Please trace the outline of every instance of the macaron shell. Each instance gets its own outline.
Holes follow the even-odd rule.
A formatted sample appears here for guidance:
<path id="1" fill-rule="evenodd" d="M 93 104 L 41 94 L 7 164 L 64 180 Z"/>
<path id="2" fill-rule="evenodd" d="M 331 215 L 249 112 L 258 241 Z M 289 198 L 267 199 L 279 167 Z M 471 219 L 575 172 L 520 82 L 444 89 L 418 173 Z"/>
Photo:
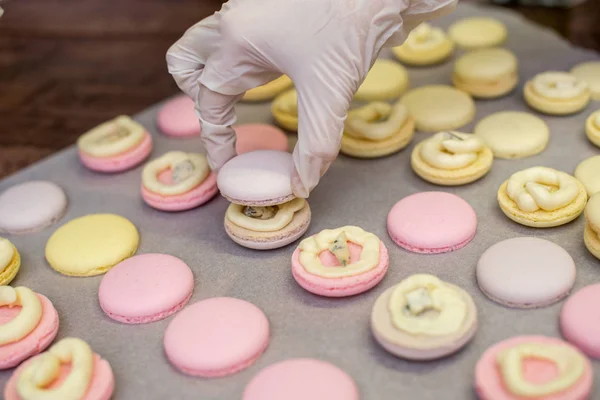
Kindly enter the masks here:
<path id="1" fill-rule="evenodd" d="M 43 295 L 37 294 L 42 304 L 42 318 L 34 330 L 19 341 L 0 346 L 0 370 L 11 368 L 17 365 L 26 359 L 45 350 L 55 338 L 57 334 L 59 326 L 59 321 L 57 312 L 50 300 Z M 0 308 L 0 325 L 9 322 L 19 314 L 21 307 L 12 307 L 4 306 Z"/>
<path id="2" fill-rule="evenodd" d="M 147 205 L 156 209 L 163 211 L 171 211 L 173 212 L 189 210 L 200 206 L 206 203 L 210 200 L 218 193 L 217 180 L 217 175 L 212 171 L 205 180 L 199 185 L 188 192 L 173 196 L 165 196 L 151 191 L 145 188 L 142 183 L 141 192 L 142 198 Z"/>
<path id="3" fill-rule="evenodd" d="M 408 74 L 405 68 L 401 65 L 393 61 L 385 59 L 378 59 L 373 65 L 366 77 L 354 96 L 354 100 L 373 101 L 383 101 L 395 99 L 401 96 L 408 86 Z"/>
<path id="4" fill-rule="evenodd" d="M 560 324 L 562 333 L 565 338 L 587 355 L 596 359 L 600 359 L 600 308 L 596 305 L 600 304 L 600 284 L 594 284 L 585 287 L 573 294 L 565 303 L 562 309 L 560 317 Z"/>
<path id="5" fill-rule="evenodd" d="M 403 149 L 410 144 L 414 136 L 415 126 L 414 118 L 408 117 L 406 122 L 399 131 L 390 137 L 381 141 L 374 141 L 366 139 L 355 138 L 349 135 L 343 134 L 341 142 L 340 152 L 346 155 L 358 158 L 375 158 L 384 157 L 395 153 Z"/>
<path id="6" fill-rule="evenodd" d="M 280 93 L 288 89 L 294 85 L 292 81 L 287 75 L 283 75 L 278 78 L 263 85 L 249 90 L 243 95 L 242 101 L 247 102 L 258 102 L 267 101 L 272 99 Z"/>
<path id="7" fill-rule="evenodd" d="M 524 97 L 528 105 L 532 108 L 540 112 L 550 115 L 565 115 L 574 114 L 579 112 L 586 108 L 590 101 L 591 97 L 589 90 L 586 90 L 585 93 L 571 99 L 561 99 L 561 101 L 557 102 L 540 95 L 534 90 L 532 80 L 526 83 L 524 90 Z"/>
<path id="8" fill-rule="evenodd" d="M 408 46 L 403 45 L 392 48 L 392 52 L 398 60 L 405 64 L 416 66 L 425 66 L 438 64 L 448 59 L 452 54 L 454 50 L 454 43 L 446 37 L 445 40 L 438 46 L 432 49 L 428 49 L 424 51 L 415 50 Z"/>
<path id="9" fill-rule="evenodd" d="M 598 233 L 593 230 L 591 226 L 587 223 L 584 233 L 584 242 L 587 248 L 590 252 L 593 255 L 600 260 L 600 238 Z"/>
<path id="10" fill-rule="evenodd" d="M 600 155 L 596 155 L 588 158 L 581 162 L 577 167 L 573 175 L 583 184 L 587 191 L 589 197 L 596 193 L 600 192 Z"/>
<path id="11" fill-rule="evenodd" d="M 238 155 L 260 150 L 265 150 L 288 151 L 288 139 L 285 133 L 278 128 L 271 125 L 258 123 L 256 124 L 248 124 L 233 126 L 236 133 L 236 151 Z"/>
<path id="12" fill-rule="evenodd" d="M 600 232 L 600 194 L 591 196 L 586 206 L 585 211 L 585 216 L 587 221 L 591 228 L 597 232 Z"/>
<path id="13" fill-rule="evenodd" d="M 449 35 L 456 44 L 466 49 L 474 49 L 492 47 L 500 45 L 506 40 L 507 34 L 507 30 L 503 23 L 493 18 L 479 17 L 463 18 L 451 25 L 448 32 Z"/>
<path id="14" fill-rule="evenodd" d="M 172 99 L 165 103 L 158 113 L 157 118 L 157 125 L 162 132 L 167 135 L 177 137 L 199 136 L 201 131 L 199 119 L 196 115 L 194 101 L 186 95 L 181 95 Z"/>
<path id="15" fill-rule="evenodd" d="M 128 170 L 142 163 L 150 154 L 152 150 L 152 139 L 150 134 L 146 132 L 142 141 L 135 147 L 123 153 L 111 157 L 101 158 L 91 156 L 80 150 L 78 154 L 81 161 L 87 168 L 99 172 L 104 172 L 108 173 L 121 172 Z"/>
<path id="16" fill-rule="evenodd" d="M 17 249 L 13 245 L 14 253 L 12 259 L 9 263 L 0 273 L 0 285 L 6 285 L 10 284 L 17 274 L 20 269 L 21 263 L 21 258 L 20 254 Z"/>
<path id="17" fill-rule="evenodd" d="M 570 72 L 574 75 L 579 79 L 587 83 L 588 83 L 592 96 L 593 100 L 600 101 L 600 61 L 592 61 L 590 62 L 586 62 L 576 65 Z"/>

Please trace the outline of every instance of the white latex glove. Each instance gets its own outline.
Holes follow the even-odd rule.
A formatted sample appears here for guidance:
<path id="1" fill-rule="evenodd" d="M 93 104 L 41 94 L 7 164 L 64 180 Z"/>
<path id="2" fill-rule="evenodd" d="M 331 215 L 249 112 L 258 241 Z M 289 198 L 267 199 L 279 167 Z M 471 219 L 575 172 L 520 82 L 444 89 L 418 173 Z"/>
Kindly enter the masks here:
<path id="1" fill-rule="evenodd" d="M 195 101 L 210 166 L 216 170 L 235 155 L 235 133 L 231 127 L 236 121 L 234 106 L 247 90 L 264 84 L 286 73 L 294 81 L 298 94 L 298 142 L 293 154 L 294 164 L 292 187 L 296 196 L 306 198 L 338 154 L 345 119 L 352 99 L 384 45 L 401 45 L 412 28 L 422 22 L 452 11 L 457 0 L 229 0 L 220 11 L 193 26 L 167 52 L 168 67 L 179 87 Z"/>

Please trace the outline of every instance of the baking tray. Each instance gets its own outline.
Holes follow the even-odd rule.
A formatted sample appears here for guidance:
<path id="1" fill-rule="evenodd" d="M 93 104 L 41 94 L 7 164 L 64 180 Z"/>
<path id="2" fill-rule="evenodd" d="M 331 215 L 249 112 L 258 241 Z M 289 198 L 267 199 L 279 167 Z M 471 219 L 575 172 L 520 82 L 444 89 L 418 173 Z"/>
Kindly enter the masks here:
<path id="1" fill-rule="evenodd" d="M 484 250 L 501 240 L 526 235 L 541 237 L 563 246 L 574 259 L 578 269 L 575 289 L 600 280 L 600 262 L 588 253 L 583 244 L 584 217 L 560 228 L 534 230 L 512 222 L 502 214 L 495 199 L 498 186 L 514 172 L 539 164 L 572 173 L 580 161 L 600 152 L 587 141 L 584 132 L 585 117 L 600 106 L 598 101 L 576 116 L 564 117 L 541 116 L 552 129 L 548 149 L 539 155 L 521 160 L 496 160 L 490 174 L 474 184 L 455 188 L 439 188 L 416 177 L 409 164 L 412 147 L 428 135 L 418 133 L 411 146 L 398 154 L 383 159 L 361 160 L 340 156 L 309 199 L 313 215 L 308 234 L 352 223 L 378 235 L 389 249 L 390 267 L 385 279 L 372 291 L 346 299 L 327 299 L 310 294 L 295 283 L 290 270 L 290 258 L 295 245 L 267 252 L 247 250 L 230 241 L 222 226 L 228 202 L 220 196 L 198 209 L 179 213 L 158 212 L 143 204 L 139 193 L 142 166 L 123 174 L 107 175 L 92 172 L 81 166 L 73 146 L 0 182 L 0 190 L 33 179 L 50 179 L 66 189 L 70 205 L 59 225 L 85 214 L 107 212 L 124 215 L 138 227 L 141 237 L 138 254 L 154 252 L 173 254 L 188 263 L 195 276 L 195 290 L 190 303 L 216 296 L 232 296 L 252 302 L 263 310 L 271 323 L 271 341 L 264 355 L 251 367 L 231 377 L 212 379 L 191 378 L 176 371 L 165 359 L 162 342 L 165 329 L 172 318 L 145 325 L 125 325 L 109 319 L 98 306 L 97 291 L 102 277 L 82 278 L 65 277 L 53 271 L 44 260 L 44 244 L 58 225 L 25 236 L 8 236 L 22 253 L 22 267 L 13 284 L 27 286 L 51 298 L 60 316 L 58 339 L 72 335 L 88 341 L 94 350 L 111 363 L 116 379 L 115 399 L 240 399 L 245 385 L 261 369 L 273 363 L 293 357 L 313 357 L 330 361 L 350 374 L 358 384 L 362 399 L 474 399 L 473 372 L 476 361 L 488 346 L 512 336 L 526 334 L 559 335 L 558 320 L 561 304 L 537 310 L 510 310 L 488 300 L 476 286 L 475 263 Z M 409 362 L 390 355 L 376 344 L 370 333 L 369 318 L 374 300 L 386 289 L 413 273 L 432 273 L 469 291 L 478 306 L 480 325 L 474 340 L 456 355 L 434 362 Z M 415 192 L 442 190 L 460 195 L 474 207 L 480 223 L 474 240 L 462 250 L 440 255 L 417 255 L 402 250 L 390 240 L 386 231 L 386 215 L 396 201 Z M 551 31 L 540 28 L 507 11 L 466 4 L 435 24 L 445 27 L 458 18 L 485 14 L 502 20 L 511 32 L 506 46 L 519 56 L 522 83 L 512 95 L 495 101 L 477 101 L 477 120 L 499 110 L 528 110 L 520 95 L 524 81 L 546 69 L 567 70 L 579 62 L 599 59 L 598 54 L 574 48 Z M 203 149 L 199 139 L 172 139 L 158 134 L 155 119 L 159 104 L 135 116 L 154 136 L 153 158 L 170 150 Z M 452 61 L 433 68 L 409 69 L 411 87 L 435 83 L 450 84 Z M 271 122 L 270 104 L 238 106 L 239 123 Z M 0 384 L 2 388 L 13 370 L 0 372 Z M 600 383 L 600 363 L 594 360 L 595 380 Z M 462 130 L 472 131 L 473 123 Z M 592 398 L 600 398 L 598 389 Z"/>

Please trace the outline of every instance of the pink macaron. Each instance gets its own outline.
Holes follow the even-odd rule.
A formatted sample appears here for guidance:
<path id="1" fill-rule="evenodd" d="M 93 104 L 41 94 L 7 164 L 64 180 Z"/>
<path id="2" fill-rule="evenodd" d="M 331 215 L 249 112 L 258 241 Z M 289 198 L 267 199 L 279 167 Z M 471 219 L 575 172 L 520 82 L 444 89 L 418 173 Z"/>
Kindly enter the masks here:
<path id="1" fill-rule="evenodd" d="M 562 309 L 560 317 L 560 323 L 562 334 L 567 340 L 589 356 L 596 359 L 600 359 L 600 306 L 600 284 L 594 284 L 585 287 L 574 294 L 566 301 Z"/>
<path id="2" fill-rule="evenodd" d="M 164 254 L 145 254 L 132 257 L 121 262 L 115 266 L 103 277 L 99 289 L 99 300 L 102 310 L 111 318 L 122 323 L 137 324 L 153 322 L 163 319 L 180 310 L 188 301 L 193 293 L 194 283 L 194 277 L 188 265 L 178 258 Z"/>
<path id="3" fill-rule="evenodd" d="M 236 151 L 237 155 L 259 150 L 265 150 L 288 151 L 288 139 L 285 133 L 277 127 L 266 124 L 256 123 L 254 124 L 246 124 L 234 126 L 236 134 Z"/>
<path id="4" fill-rule="evenodd" d="M 47 348 L 57 335 L 59 324 L 58 313 L 49 299 L 42 295 L 38 294 L 42 307 L 42 317 L 35 329 L 19 341 L 0 346 L 0 370 L 15 367 L 23 361 L 41 352 Z M 13 307 L 3 306 L 0 309 L 0 325 L 7 323 L 17 317 L 22 307 L 16 306 Z"/>
<path id="5" fill-rule="evenodd" d="M 477 228 L 477 217 L 472 207 L 463 199 L 453 194 L 442 192 L 421 192 L 404 198 L 394 205 L 388 216 L 387 223 L 389 235 L 398 246 L 415 253 L 442 253 L 457 250 L 467 245 L 474 238 Z"/>
<path id="6" fill-rule="evenodd" d="M 99 172 L 112 173 L 126 171 L 142 163 L 150 154 L 152 150 L 152 138 L 149 133 L 146 132 L 141 142 L 134 147 L 120 154 L 107 157 L 95 157 L 84 152 L 80 148 L 79 153 L 79 157 L 82 163 L 89 169 Z"/>
<path id="7" fill-rule="evenodd" d="M 177 314 L 167 327 L 164 338 L 165 353 L 170 363 L 185 374 L 202 377 L 213 378 L 234 374 L 250 366 L 258 359 L 268 346 L 270 333 L 269 323 L 263 312 L 253 304 L 236 298 L 221 297 L 212 298 L 194 303 Z"/>
<path id="8" fill-rule="evenodd" d="M 201 129 L 199 119 L 195 112 L 195 103 L 186 95 L 180 95 L 166 102 L 159 111 L 157 117 L 157 124 L 160 130 L 166 135 L 174 137 L 187 137 L 200 135 Z"/>

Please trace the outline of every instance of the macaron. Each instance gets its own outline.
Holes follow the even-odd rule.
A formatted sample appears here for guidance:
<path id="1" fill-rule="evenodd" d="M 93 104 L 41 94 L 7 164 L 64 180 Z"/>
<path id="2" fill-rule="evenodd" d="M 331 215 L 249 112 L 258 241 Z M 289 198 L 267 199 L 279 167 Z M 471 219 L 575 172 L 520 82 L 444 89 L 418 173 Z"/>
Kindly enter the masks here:
<path id="1" fill-rule="evenodd" d="M 296 89 L 291 89 L 277 96 L 274 100 L 271 106 L 271 112 L 277 124 L 288 131 L 297 132 L 298 128 L 298 97 Z"/>
<path id="2" fill-rule="evenodd" d="M 345 122 L 344 134 L 342 138 L 340 151 L 344 154 L 359 158 L 374 158 L 383 157 L 397 152 L 409 145 L 413 138 L 415 127 L 414 119 L 408 115 L 407 107 L 399 103 L 391 105 L 384 102 L 374 102 L 364 106 L 350 111 Z"/>
<path id="3" fill-rule="evenodd" d="M 83 165 L 92 170 L 100 172 L 113 173 L 125 171 L 142 163 L 150 154 L 152 150 L 152 137 L 142 125 L 127 116 L 119 116 L 96 127 L 79 137 L 77 142 L 79 157 Z"/>
<path id="4" fill-rule="evenodd" d="M 584 234 L 584 242 L 589 251 L 600 260 L 600 194 L 594 194 L 589 200 L 585 210 L 585 215 L 587 222 Z"/>
<path id="5" fill-rule="evenodd" d="M 478 397 L 483 400 L 520 400 L 524 399 L 541 400 L 587 400 L 592 392 L 593 376 L 592 366 L 589 361 L 579 350 L 560 339 L 542 336 L 519 336 L 505 340 L 494 345 L 485 351 L 477 363 L 475 370 L 475 387 Z"/>
<path id="6" fill-rule="evenodd" d="M 8 381 L 4 390 L 4 400 L 21 400 L 37 398 L 50 398 L 92 400 L 109 400 L 112 396 L 114 389 L 115 381 L 112 369 L 109 363 L 94 352 L 86 342 L 80 339 L 69 337 L 57 342 L 46 352 L 27 361 L 17 368 Z M 36 385 L 36 378 L 40 379 L 41 376 L 47 384 L 43 385 Z"/>
<path id="7" fill-rule="evenodd" d="M 586 122 L 586 134 L 591 143 L 599 147 L 600 147 L 600 109 L 589 116 Z"/>
<path id="8" fill-rule="evenodd" d="M 474 302 L 470 295 L 460 287 L 444 282 L 435 276 L 427 274 L 416 274 L 408 277 L 396 285 L 386 290 L 376 301 L 371 314 L 371 328 L 374 338 L 385 350 L 399 357 L 412 360 L 429 360 L 438 359 L 457 352 L 473 339 L 477 328 L 477 310 Z"/>
<path id="9" fill-rule="evenodd" d="M 385 59 L 378 59 L 373 65 L 354 96 L 354 100 L 367 101 L 385 101 L 397 99 L 405 92 L 409 85 L 408 73 L 403 66 L 393 61 Z"/>
<path id="10" fill-rule="evenodd" d="M 565 339 L 581 350 L 585 354 L 595 359 L 600 359 L 600 310 L 597 306 L 600 302 L 600 284 L 596 283 L 585 287 L 581 289 L 567 299 L 561 310 L 560 319 L 560 325 L 562 333 Z"/>
<path id="11" fill-rule="evenodd" d="M 277 96 L 279 94 L 289 89 L 294 85 L 292 81 L 287 75 L 283 75 L 278 78 L 264 85 L 249 90 L 243 95 L 242 101 L 247 102 L 262 102 L 270 100 Z"/>
<path id="12" fill-rule="evenodd" d="M 563 225 L 572 221 L 581 215 L 585 208 L 588 196 L 585 188 L 579 180 L 569 174 L 546 167 L 533 167 L 515 173 L 506 181 L 500 187 L 497 194 L 497 200 L 502 211 L 510 219 L 522 225 L 537 228 L 548 228 Z"/>
<path id="13" fill-rule="evenodd" d="M 206 156 L 199 153 L 187 153 L 179 151 L 170 151 L 146 164 L 142 173 L 141 195 L 144 202 L 151 207 L 159 210 L 172 212 L 189 210 L 204 204 L 214 197 L 218 191 L 216 174 L 210 170 Z"/>
<path id="14" fill-rule="evenodd" d="M 255 124 L 246 124 L 234 126 L 236 137 L 236 151 L 237 155 L 259 150 L 267 150 L 288 151 L 288 139 L 285 133 L 278 128 L 274 126 L 266 124 L 257 123 Z"/>
<path id="15" fill-rule="evenodd" d="M 389 235 L 397 245 L 411 252 L 428 254 L 441 253 L 457 250 L 467 245 L 475 236 L 477 228 L 477 217 L 472 207 L 463 199 L 453 194 L 442 192 L 422 192 L 405 197 L 393 206 L 387 218 L 387 227 Z"/>
<path id="16" fill-rule="evenodd" d="M 448 32 L 451 39 L 459 46 L 467 50 L 471 50 L 498 46 L 505 42 L 508 35 L 505 25 L 500 21 L 496 19 L 487 17 L 472 17 L 470 18 L 464 18 L 451 25 Z"/>
<path id="17" fill-rule="evenodd" d="M 593 156 L 586 159 L 579 164 L 576 169 L 574 175 L 584 186 L 589 196 L 591 196 L 596 193 L 600 192 L 600 155 L 596 155 L 598 156 Z"/>
<path id="18" fill-rule="evenodd" d="M 431 26 L 430 24 L 424 22 L 411 31 L 405 42 L 401 46 L 395 47 L 391 50 L 397 59 L 406 64 L 416 66 L 425 66 L 434 65 L 442 62 L 449 58 L 452 54 L 454 49 L 454 44 L 441 28 Z"/>
<path id="19" fill-rule="evenodd" d="M 113 214 L 91 214 L 72 220 L 58 228 L 50 237 L 46 245 L 45 252 L 46 259 L 52 268 L 63 275 L 84 277 L 104 274 L 115 265 L 135 254 L 139 243 L 139 234 L 133 223 L 121 216 Z"/>
<path id="20" fill-rule="evenodd" d="M 511 111 L 504 111 L 491 114 L 478 122 L 474 129 L 474 133 L 482 138 L 491 149 L 496 158 L 507 159 L 520 159 L 538 154 L 545 150 L 549 142 L 550 132 L 548 125 L 540 118 L 530 113 Z"/>
<path id="21" fill-rule="evenodd" d="M 14 278 L 20 269 L 21 261 L 21 257 L 16 247 L 7 239 L 0 237 L 0 285 L 8 285 Z"/>
<path id="22" fill-rule="evenodd" d="M 454 65 L 454 72 L 452 78 L 453 83 L 457 88 L 466 92 L 477 98 L 488 99 L 500 97 L 505 95 L 512 91 L 518 84 L 518 64 L 516 56 L 508 50 L 500 48 L 494 48 L 490 49 L 482 49 L 467 53 L 459 58 Z"/>
<path id="23" fill-rule="evenodd" d="M 467 184 L 476 181 L 488 173 L 492 166 L 494 157 L 491 150 L 482 139 L 475 135 L 453 131 L 454 132 L 440 132 L 420 142 L 413 150 L 411 157 L 411 164 L 415 173 L 428 182 L 444 186 L 455 186 Z"/>
<path id="24" fill-rule="evenodd" d="M 11 234 L 20 234 L 36 232 L 41 230 L 53 224 L 63 216 L 66 210 L 68 201 L 65 193 L 61 187 L 49 181 L 31 181 L 18 184 L 10 187 L 0 194 L 0 232 L 5 232 Z"/>
<path id="25" fill-rule="evenodd" d="M 476 271 L 477 281 L 480 288 L 485 295 L 492 300 L 507 307 L 518 308 L 538 308 L 548 306 L 565 298 L 569 293 L 575 282 L 576 274 L 575 263 L 569 254 L 561 247 L 547 240 L 531 237 L 518 237 L 499 242 L 487 249 L 481 256 L 477 264 Z"/>
<path id="26" fill-rule="evenodd" d="M 49 299 L 42 295 L 34 293 L 30 288 L 22 287 L 0 286 L 0 322 L 3 334 L 0 343 L 0 371 L 17 366 L 24 360 L 46 349 L 55 338 L 59 327 L 58 313 Z"/>
<path id="27" fill-rule="evenodd" d="M 360 398 L 358 387 L 352 378 L 341 369 L 330 363 L 321 360 L 304 358 L 295 358 L 273 364 L 260 371 L 248 384 L 243 392 L 242 400 L 304 400 L 308 399 L 315 400 L 356 400 Z"/>
<path id="28" fill-rule="evenodd" d="M 420 87 L 412 90 L 402 97 L 401 101 L 408 109 L 409 115 L 415 119 L 417 130 L 432 133 L 449 130 L 456 130 L 470 123 L 475 118 L 475 105 L 471 96 L 467 93 L 445 85 L 430 85 Z"/>
<path id="29" fill-rule="evenodd" d="M 530 107 L 540 112 L 551 115 L 567 115 L 579 112 L 586 108 L 590 101 L 591 97 L 591 93 L 586 83 L 568 72 L 552 71 L 537 74 L 534 78 L 527 82 L 524 88 L 524 96 L 527 103 Z"/>
<path id="30" fill-rule="evenodd" d="M 572 68 L 570 72 L 572 74 L 580 80 L 587 83 L 593 100 L 600 101 L 600 61 L 591 61 L 579 64 Z"/>
<path id="31" fill-rule="evenodd" d="M 175 316 L 167 327 L 164 338 L 165 353 L 170 363 L 180 371 L 188 375 L 210 378 L 221 377 L 234 374 L 251 366 L 262 354 L 268 346 L 270 333 L 268 320 L 262 311 L 251 303 L 235 298 L 222 297 L 202 300 L 187 307 Z"/>
<path id="32" fill-rule="evenodd" d="M 101 308 L 111 319 L 128 324 L 138 324 L 154 322 L 165 318 L 180 310 L 190 300 L 194 287 L 194 278 L 191 270 L 188 265 L 178 258 L 167 254 L 144 254 L 134 256 L 119 263 L 104 276 L 100 284 L 98 296 Z"/>
<path id="33" fill-rule="evenodd" d="M 199 136 L 201 132 L 200 120 L 196 114 L 194 101 L 186 95 L 179 95 L 169 100 L 162 106 L 157 115 L 157 124 L 161 132 L 172 137 L 183 137 Z"/>
<path id="34" fill-rule="evenodd" d="M 374 287 L 384 278 L 389 266 L 389 258 L 387 249 L 381 240 L 375 235 L 355 226 L 346 226 L 341 228 L 324 230 L 303 240 L 292 255 L 292 274 L 297 283 L 306 290 L 312 293 L 327 297 L 345 297 L 362 293 Z"/>

